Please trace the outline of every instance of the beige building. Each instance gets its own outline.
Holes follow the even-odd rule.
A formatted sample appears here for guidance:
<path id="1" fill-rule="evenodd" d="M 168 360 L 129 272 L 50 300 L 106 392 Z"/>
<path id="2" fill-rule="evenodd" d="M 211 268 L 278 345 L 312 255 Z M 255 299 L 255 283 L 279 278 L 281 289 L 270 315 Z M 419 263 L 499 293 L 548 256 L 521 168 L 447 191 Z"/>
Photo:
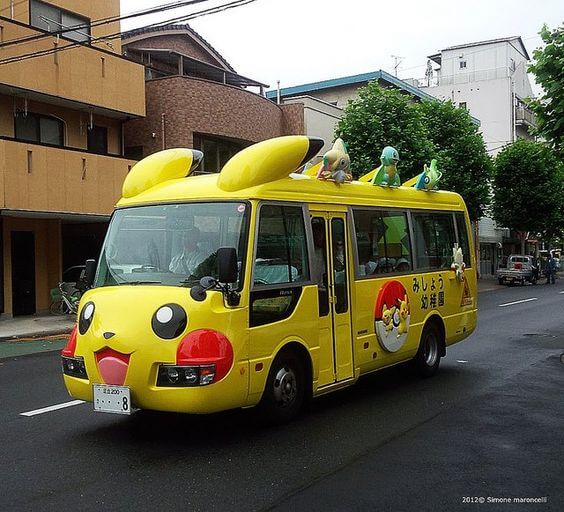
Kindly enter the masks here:
<path id="1" fill-rule="evenodd" d="M 88 257 L 96 257 L 113 206 L 119 197 L 123 179 L 134 162 L 123 157 L 123 123 L 145 115 L 144 67 L 122 58 L 119 34 L 119 0 L 92 2 L 88 0 L 30 0 L 26 1 L 0 0 L 0 290 L 0 313 L 4 315 L 30 314 L 47 310 L 50 303 L 49 289 L 57 285 L 66 267 L 82 263 Z"/>

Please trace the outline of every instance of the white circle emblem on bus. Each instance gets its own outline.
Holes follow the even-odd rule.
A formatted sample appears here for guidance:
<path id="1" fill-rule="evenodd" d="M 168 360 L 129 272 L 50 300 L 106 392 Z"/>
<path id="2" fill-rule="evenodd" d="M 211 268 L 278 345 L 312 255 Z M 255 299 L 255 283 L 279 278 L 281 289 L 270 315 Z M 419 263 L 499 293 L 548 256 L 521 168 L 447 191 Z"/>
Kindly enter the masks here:
<path id="1" fill-rule="evenodd" d="M 172 319 L 173 315 L 173 310 L 168 306 L 163 306 L 157 311 L 156 316 L 157 321 L 162 324 L 166 324 L 167 323 Z"/>
<path id="2" fill-rule="evenodd" d="M 83 313 L 83 317 L 85 320 L 89 320 L 91 317 L 94 311 L 94 305 L 91 303 L 90 303 L 85 306 Z"/>

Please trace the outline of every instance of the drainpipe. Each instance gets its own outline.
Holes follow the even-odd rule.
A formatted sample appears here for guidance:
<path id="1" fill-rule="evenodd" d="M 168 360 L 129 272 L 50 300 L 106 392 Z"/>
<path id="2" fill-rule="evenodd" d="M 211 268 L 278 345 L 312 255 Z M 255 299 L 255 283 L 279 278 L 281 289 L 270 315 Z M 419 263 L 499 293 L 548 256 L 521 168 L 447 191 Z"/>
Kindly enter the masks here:
<path id="1" fill-rule="evenodd" d="M 10 18 L 13 19 L 14 19 L 14 0 L 10 0 Z"/>
<path id="2" fill-rule="evenodd" d="M 277 104 L 280 105 L 281 101 L 280 83 L 280 80 L 277 80 Z"/>
<path id="3" fill-rule="evenodd" d="M 165 136 L 166 138 L 165 127 L 165 117 L 166 117 L 165 113 L 161 113 L 161 133 L 162 145 L 162 149 L 163 151 L 166 147 L 166 141 Z"/>
<path id="4" fill-rule="evenodd" d="M 511 113 L 512 125 L 511 130 L 512 128 L 512 142 L 516 142 L 516 100 L 515 87 L 515 83 L 513 79 L 511 79 Z"/>

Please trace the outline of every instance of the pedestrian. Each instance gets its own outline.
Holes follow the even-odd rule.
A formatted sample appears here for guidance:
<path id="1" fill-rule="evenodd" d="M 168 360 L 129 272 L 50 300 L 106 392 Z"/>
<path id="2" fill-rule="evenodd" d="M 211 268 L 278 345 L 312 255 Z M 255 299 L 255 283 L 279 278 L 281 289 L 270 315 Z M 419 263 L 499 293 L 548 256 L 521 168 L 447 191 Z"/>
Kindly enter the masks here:
<path id="1" fill-rule="evenodd" d="M 545 272 L 547 279 L 546 284 L 555 284 L 556 264 L 556 260 L 553 256 L 549 251 L 548 257 L 547 264 L 546 262 Z"/>

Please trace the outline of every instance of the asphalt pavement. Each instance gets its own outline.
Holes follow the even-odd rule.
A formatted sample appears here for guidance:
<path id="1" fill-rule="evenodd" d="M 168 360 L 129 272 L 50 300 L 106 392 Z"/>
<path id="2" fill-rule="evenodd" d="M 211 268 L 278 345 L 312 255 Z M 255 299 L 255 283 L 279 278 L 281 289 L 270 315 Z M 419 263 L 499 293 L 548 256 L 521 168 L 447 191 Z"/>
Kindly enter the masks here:
<path id="1" fill-rule="evenodd" d="M 57 351 L 0 358 L 1 428 L 4 440 L 0 447 L 0 510 L 123 510 L 188 509 L 193 511 L 308 510 L 339 511 L 343 510 L 440 511 L 475 510 L 498 511 L 559 511 L 564 509 L 563 469 L 564 451 L 562 382 L 564 373 L 564 279 L 553 286 L 498 287 L 479 295 L 479 329 L 467 340 L 450 348 L 436 377 L 422 380 L 414 377 L 406 366 L 399 366 L 365 377 L 353 387 L 315 400 L 308 410 L 293 423 L 280 427 L 265 427 L 252 411 L 234 411 L 206 416 L 149 413 L 144 411 L 129 417 L 93 413 L 90 404 L 72 404 L 63 386 Z M 66 408 L 43 410 L 48 406 L 61 404 Z"/>

